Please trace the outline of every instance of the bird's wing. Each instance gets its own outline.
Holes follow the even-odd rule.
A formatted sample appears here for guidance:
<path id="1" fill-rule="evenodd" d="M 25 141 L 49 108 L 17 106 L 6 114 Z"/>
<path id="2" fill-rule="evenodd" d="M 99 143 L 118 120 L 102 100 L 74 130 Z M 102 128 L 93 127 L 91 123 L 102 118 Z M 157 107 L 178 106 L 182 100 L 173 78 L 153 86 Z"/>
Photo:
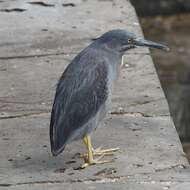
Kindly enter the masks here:
<path id="1" fill-rule="evenodd" d="M 98 111 L 101 105 L 106 101 L 107 95 L 107 71 L 106 64 L 103 62 L 98 64 L 92 65 L 91 63 L 91 67 L 85 66 L 80 71 L 76 71 L 75 66 L 68 67 L 59 82 L 56 92 L 56 94 L 52 110 L 50 126 L 50 132 L 51 150 L 54 155 L 58 155 L 64 148 L 67 141 L 76 130 L 80 128 L 90 120 Z"/>

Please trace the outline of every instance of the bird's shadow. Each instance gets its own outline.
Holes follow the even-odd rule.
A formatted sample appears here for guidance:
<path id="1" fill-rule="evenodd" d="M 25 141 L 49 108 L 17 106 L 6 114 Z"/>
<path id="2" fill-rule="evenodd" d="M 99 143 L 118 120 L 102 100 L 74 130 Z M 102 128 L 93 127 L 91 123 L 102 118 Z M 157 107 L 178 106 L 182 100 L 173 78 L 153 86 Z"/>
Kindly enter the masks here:
<path id="1" fill-rule="evenodd" d="M 12 160 L 11 162 L 12 166 L 12 169 L 22 170 L 24 172 L 36 172 L 45 171 L 64 172 L 65 170 L 72 169 L 80 169 L 81 164 L 82 164 L 84 159 L 80 158 L 80 153 L 78 152 L 84 152 L 84 149 L 79 145 L 74 144 L 76 145 L 74 146 L 69 146 L 68 148 L 66 147 L 65 151 L 61 154 L 59 156 L 55 157 L 52 156 L 50 150 L 43 150 L 37 153 L 34 153 L 29 156 L 24 155 Z"/>

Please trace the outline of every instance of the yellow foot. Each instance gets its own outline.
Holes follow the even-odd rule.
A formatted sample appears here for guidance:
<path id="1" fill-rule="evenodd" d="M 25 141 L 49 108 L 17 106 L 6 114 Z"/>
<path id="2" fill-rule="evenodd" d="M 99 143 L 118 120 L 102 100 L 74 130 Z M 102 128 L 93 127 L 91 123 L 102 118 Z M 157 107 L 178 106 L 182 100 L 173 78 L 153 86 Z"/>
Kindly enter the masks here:
<path id="1" fill-rule="evenodd" d="M 120 149 L 118 148 L 116 148 L 103 150 L 100 148 L 99 148 L 95 150 L 93 148 L 91 143 L 91 139 L 90 136 L 86 135 L 83 139 L 83 141 L 87 148 L 87 154 L 84 154 L 80 156 L 83 157 L 85 161 L 85 164 L 82 165 L 81 168 L 85 168 L 91 165 L 99 164 L 110 163 L 108 162 L 113 162 L 113 160 L 99 160 L 106 155 L 111 155 L 116 151 Z M 100 155 L 101 156 L 97 159 L 94 159 L 94 156 L 98 156 L 96 155 Z"/>
<path id="2" fill-rule="evenodd" d="M 112 155 L 115 154 L 113 153 L 119 150 L 119 148 L 113 148 L 107 149 L 103 149 L 100 147 L 94 150 L 93 151 L 93 155 L 100 155 L 104 154 L 105 155 L 110 155 L 108 154 Z"/>
<path id="3" fill-rule="evenodd" d="M 92 150 L 93 154 L 93 156 L 102 156 L 100 155 L 109 156 L 114 155 L 114 152 L 118 151 L 120 148 L 113 148 L 107 149 L 103 149 L 100 147 L 96 149 L 94 149 Z M 87 157 L 88 156 L 87 152 L 86 154 L 81 154 L 80 157 L 83 158 Z"/>
<path id="4" fill-rule="evenodd" d="M 86 168 L 91 165 L 101 164 L 113 162 L 115 160 L 99 160 L 105 155 L 101 155 L 98 159 L 94 159 L 89 161 L 86 160 L 85 165 L 84 163 L 81 167 L 82 169 Z"/>

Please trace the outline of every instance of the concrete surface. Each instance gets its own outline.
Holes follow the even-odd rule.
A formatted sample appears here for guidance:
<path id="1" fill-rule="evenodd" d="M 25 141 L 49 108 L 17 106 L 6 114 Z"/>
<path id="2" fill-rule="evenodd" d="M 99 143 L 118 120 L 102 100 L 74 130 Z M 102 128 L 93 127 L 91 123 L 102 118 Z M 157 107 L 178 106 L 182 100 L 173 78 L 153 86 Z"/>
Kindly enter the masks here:
<path id="1" fill-rule="evenodd" d="M 55 158 L 51 156 L 49 144 L 49 117 L 57 80 L 66 66 L 75 55 L 95 38 L 107 30 L 115 28 L 125 28 L 141 36 L 142 34 L 134 9 L 129 2 L 124 0 L 108 1 L 104 0 L 84 1 L 72 1 L 72 6 L 62 6 L 63 1 L 43 1 L 55 6 L 46 6 L 35 4 L 30 4 L 26 1 L 13 1 L 0 2 L 1 11 L 0 16 L 0 90 L 0 189 L 17 189 L 21 190 L 48 189 L 58 190 L 63 189 L 149 189 L 153 190 L 162 189 L 189 189 L 190 182 L 189 177 L 189 166 L 184 154 L 177 134 L 169 113 L 168 106 L 158 80 L 148 49 L 138 49 L 128 52 L 125 58 L 125 62 L 113 99 L 112 109 L 106 120 L 105 125 L 97 129 L 93 136 L 94 146 L 113 147 L 119 146 L 121 150 L 114 156 L 115 162 L 107 164 L 93 166 L 83 170 L 77 170 L 82 162 L 77 153 L 86 151 L 81 142 L 75 142 L 67 146 L 63 154 Z"/>

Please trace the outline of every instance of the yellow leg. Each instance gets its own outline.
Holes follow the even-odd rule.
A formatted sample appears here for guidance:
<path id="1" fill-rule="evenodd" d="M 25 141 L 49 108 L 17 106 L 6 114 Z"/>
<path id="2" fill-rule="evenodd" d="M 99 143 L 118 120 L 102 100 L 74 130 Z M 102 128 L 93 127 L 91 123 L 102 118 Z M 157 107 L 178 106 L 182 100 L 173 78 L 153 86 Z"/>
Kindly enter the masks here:
<path id="1" fill-rule="evenodd" d="M 84 144 L 86 145 L 88 153 L 87 151 L 87 153 L 85 157 L 84 155 L 85 162 L 86 163 L 82 165 L 82 168 L 86 168 L 88 166 L 96 164 L 101 164 L 111 162 L 114 160 L 105 160 L 101 161 L 100 159 L 104 156 L 104 154 L 102 151 L 101 155 L 98 159 L 94 159 L 93 155 L 94 156 L 92 145 L 91 142 L 91 140 L 90 136 L 85 136 L 83 140 Z"/>
<path id="2" fill-rule="evenodd" d="M 87 146 L 88 146 L 88 140 L 86 135 L 83 139 L 84 144 Z"/>
<path id="3" fill-rule="evenodd" d="M 92 149 L 93 155 L 94 156 L 99 156 L 103 155 L 106 156 L 110 156 L 114 154 L 114 152 L 118 151 L 120 149 L 118 148 L 103 149 L 100 147 L 96 149 L 95 150 L 92 146 L 90 137 L 85 136 L 83 139 L 83 141 L 87 148 L 88 146 L 88 142 L 90 142 L 90 145 Z M 87 154 L 81 154 L 81 156 L 79 156 L 84 158 L 88 156 L 88 152 Z"/>

